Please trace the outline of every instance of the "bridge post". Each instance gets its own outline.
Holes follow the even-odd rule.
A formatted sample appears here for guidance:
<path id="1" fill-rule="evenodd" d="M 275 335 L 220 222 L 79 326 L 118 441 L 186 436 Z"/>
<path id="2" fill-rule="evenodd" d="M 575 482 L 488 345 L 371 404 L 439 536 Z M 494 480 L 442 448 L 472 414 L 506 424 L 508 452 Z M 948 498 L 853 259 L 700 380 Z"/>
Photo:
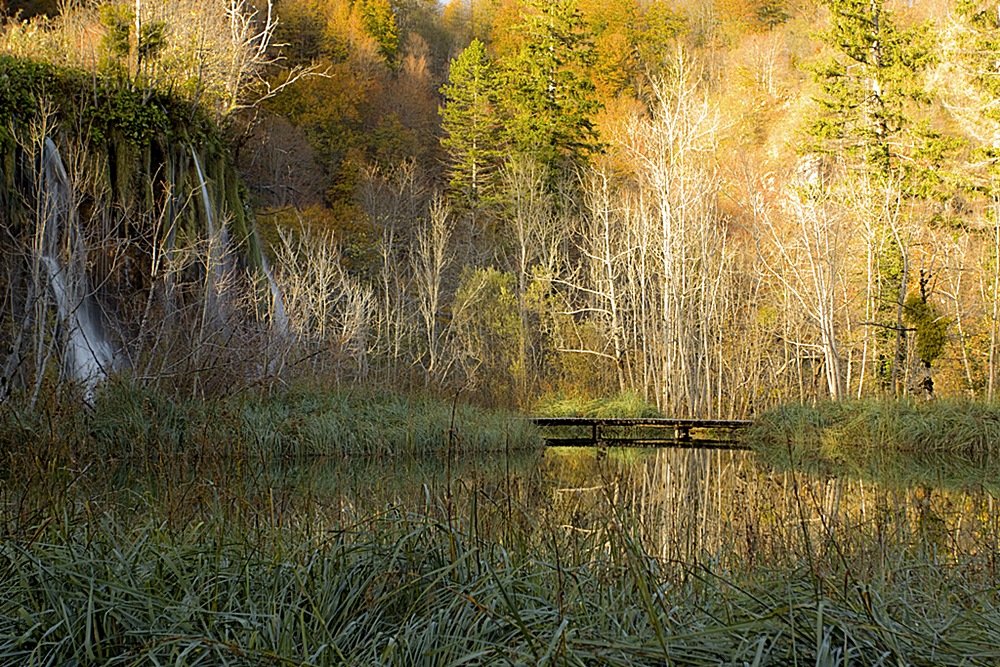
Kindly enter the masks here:
<path id="1" fill-rule="evenodd" d="M 675 426 L 675 440 L 682 442 L 691 442 L 691 432 L 690 434 L 691 427 L 688 425 L 681 425 L 679 424 Z"/>

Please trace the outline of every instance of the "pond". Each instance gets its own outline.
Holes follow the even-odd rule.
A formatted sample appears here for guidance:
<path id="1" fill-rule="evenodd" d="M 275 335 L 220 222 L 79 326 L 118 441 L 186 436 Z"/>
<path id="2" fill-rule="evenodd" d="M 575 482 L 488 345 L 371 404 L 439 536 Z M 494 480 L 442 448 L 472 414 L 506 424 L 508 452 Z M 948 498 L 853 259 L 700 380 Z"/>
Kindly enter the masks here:
<path id="1" fill-rule="evenodd" d="M 279 661 L 297 664 L 445 665 L 470 664 L 538 665 L 997 664 L 1000 635 L 997 564 L 999 525 L 992 488 L 982 480 L 900 483 L 859 475 L 775 468 L 745 450 L 551 448 L 537 451 L 456 457 L 303 459 L 297 462 L 173 457 L 152 462 L 110 461 L 111 473 L 92 468 L 54 470 L 31 490 L 0 486 L 4 493 L 0 565 L 9 575 L 0 597 L 0 664 L 103 664 L 88 655 L 133 656 L 136 664 L 271 664 Z"/>
<path id="2" fill-rule="evenodd" d="M 514 520 L 538 536 L 598 545 L 609 531 L 626 531 L 640 541 L 644 552 L 664 562 L 705 563 L 728 570 L 748 571 L 756 567 L 795 567 L 810 559 L 853 558 L 867 562 L 919 553 L 935 562 L 996 554 L 1000 529 L 995 492 L 984 478 L 976 478 L 972 464 L 957 467 L 968 475 L 960 485 L 953 474 L 877 481 L 869 474 L 777 470 L 750 451 L 735 450 L 592 448 L 552 448 L 530 453 L 492 454 L 463 459 L 321 460 L 279 469 L 271 482 L 290 496 L 289 504 L 305 501 L 335 523 L 350 522 L 379 508 L 398 507 L 422 512 L 443 506 L 453 518 L 482 531 L 502 532 L 499 526 Z"/>

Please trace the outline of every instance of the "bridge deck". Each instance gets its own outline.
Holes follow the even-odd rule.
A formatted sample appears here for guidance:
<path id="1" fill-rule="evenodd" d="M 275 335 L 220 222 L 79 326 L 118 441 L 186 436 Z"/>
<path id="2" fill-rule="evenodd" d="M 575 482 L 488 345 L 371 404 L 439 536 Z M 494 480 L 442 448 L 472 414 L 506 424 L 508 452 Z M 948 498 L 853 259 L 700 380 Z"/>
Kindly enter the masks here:
<path id="1" fill-rule="evenodd" d="M 553 446 L 634 446 L 638 447 L 679 446 L 733 447 L 740 445 L 734 436 L 736 432 L 751 425 L 752 420 L 719 420 L 684 418 L 598 418 L 576 417 L 535 417 L 530 420 L 544 430 L 571 427 L 576 429 L 585 428 L 589 431 L 585 437 L 563 435 L 545 438 L 547 444 Z M 722 439 L 713 436 L 719 431 L 729 431 L 729 438 Z M 691 437 L 694 430 L 707 433 L 707 437 Z M 671 434 L 662 433 L 661 429 L 669 429 Z"/>

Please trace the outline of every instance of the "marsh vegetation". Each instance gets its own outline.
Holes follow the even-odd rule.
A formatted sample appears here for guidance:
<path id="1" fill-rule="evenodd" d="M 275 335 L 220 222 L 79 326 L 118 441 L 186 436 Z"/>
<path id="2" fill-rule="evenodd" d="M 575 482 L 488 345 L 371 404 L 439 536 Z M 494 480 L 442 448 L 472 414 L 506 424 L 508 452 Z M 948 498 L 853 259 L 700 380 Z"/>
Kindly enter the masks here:
<path id="1" fill-rule="evenodd" d="M 134 398 L 143 417 L 88 417 L 76 441 L 60 433 L 48 450 L 33 442 L 4 469 L 0 523 L 0 664 L 242 665 L 663 664 L 991 664 L 1000 638 L 997 562 L 1000 527 L 992 490 L 971 477 L 963 488 L 776 470 L 749 451 L 538 449 L 514 419 L 496 420 L 498 437 L 478 447 L 451 447 L 448 429 L 483 424 L 461 412 L 453 421 L 445 404 L 423 447 L 405 452 L 334 444 L 321 456 L 274 456 L 272 446 L 251 447 L 254 423 L 231 404 L 203 417 L 183 406 L 189 436 L 162 448 L 113 454 L 117 441 L 97 455 L 75 457 L 109 434 L 127 432 L 135 422 L 160 424 L 161 435 L 178 428 L 149 395 Z M 7 426 L 27 435 L 59 420 L 53 415 L 34 424 L 8 413 Z M 367 417 L 381 419 L 403 398 L 367 400 Z M 301 406 L 316 398 L 305 395 L 255 406 L 252 413 L 279 414 L 288 399 Z M 345 426 L 356 429 L 358 416 L 332 409 Z M 226 428 L 231 439 L 227 449 L 209 447 Z"/>
<path id="2" fill-rule="evenodd" d="M 992 665 L 1000 661 L 997 492 L 1000 414 L 992 401 L 1000 374 L 1000 238 L 996 142 L 1000 22 L 991 3 L 755 0 L 452 0 L 73 0 L 5 3 L 0 56 L 0 665 L 754 665 Z M 759 418 L 747 439 L 756 451 L 543 450 L 529 422 L 504 409 L 555 415 Z"/>

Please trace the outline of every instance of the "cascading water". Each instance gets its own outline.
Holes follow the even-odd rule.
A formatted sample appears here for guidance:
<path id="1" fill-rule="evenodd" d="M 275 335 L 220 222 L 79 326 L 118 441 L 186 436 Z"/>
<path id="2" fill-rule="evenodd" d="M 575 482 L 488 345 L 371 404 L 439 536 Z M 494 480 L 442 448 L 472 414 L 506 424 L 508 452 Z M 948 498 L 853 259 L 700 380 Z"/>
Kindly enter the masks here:
<path id="1" fill-rule="evenodd" d="M 219 313 L 218 307 L 220 298 L 224 291 L 224 282 L 229 272 L 229 239 L 225 225 L 221 225 L 220 229 L 216 230 L 213 210 L 208 191 L 207 184 L 197 153 L 192 146 L 190 150 L 198 177 L 200 190 L 204 207 L 209 238 L 207 263 L 208 285 L 208 300 L 207 304 L 215 315 Z"/>
<path id="2" fill-rule="evenodd" d="M 261 260 L 261 265 L 269 284 L 270 291 L 272 296 L 272 305 L 271 309 L 272 325 L 279 335 L 286 335 L 289 330 L 289 322 L 285 308 L 284 299 L 279 286 L 274 277 L 266 257 L 262 255 Z"/>
<path id="3" fill-rule="evenodd" d="M 113 347 L 105 334 L 98 305 L 88 286 L 86 274 L 86 250 L 73 202 L 69 179 L 57 147 L 51 139 L 46 138 L 43 149 L 43 178 L 41 190 L 44 214 L 40 223 L 44 225 L 38 261 L 48 277 L 48 284 L 54 297 L 60 322 L 66 333 L 64 363 L 68 374 L 83 385 L 90 400 L 98 383 L 112 367 L 115 356 Z M 67 262 L 60 262 L 59 251 L 61 239 L 66 241 L 70 252 Z"/>
<path id="4" fill-rule="evenodd" d="M 217 313 L 218 299 L 224 292 L 224 279 L 231 274 L 233 269 L 229 244 L 229 235 L 223 224 L 217 229 L 206 180 L 197 154 L 193 147 L 190 150 L 198 178 L 209 234 L 208 269 L 209 306 Z M 282 294 L 265 257 L 261 257 L 261 267 L 267 279 L 272 297 L 272 325 L 280 335 L 286 335 L 289 329 L 289 323 Z"/>

